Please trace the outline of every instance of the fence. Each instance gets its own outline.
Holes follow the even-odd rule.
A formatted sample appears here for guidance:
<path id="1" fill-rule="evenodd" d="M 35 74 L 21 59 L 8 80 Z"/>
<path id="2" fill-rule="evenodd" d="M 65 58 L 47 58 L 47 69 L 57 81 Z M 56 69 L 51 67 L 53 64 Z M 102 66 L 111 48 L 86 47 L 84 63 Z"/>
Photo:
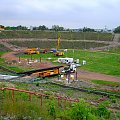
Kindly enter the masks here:
<path id="1" fill-rule="evenodd" d="M 34 95 L 35 96 L 39 96 L 40 98 L 40 103 L 42 107 L 43 101 L 43 97 L 49 97 L 47 98 L 51 97 L 51 95 L 46 94 L 42 93 L 33 92 L 24 90 L 20 90 L 15 88 L 0 88 L 0 90 L 5 91 L 6 90 L 7 91 L 11 91 L 12 92 L 11 97 L 13 102 L 15 102 L 15 98 L 14 100 L 15 96 L 15 91 L 19 93 L 23 93 L 28 94 L 28 100 L 31 101 L 32 101 L 32 96 Z M 57 99 L 58 107 L 60 107 L 61 101 L 64 101 L 64 103 L 69 102 L 70 103 L 79 102 L 79 100 L 77 99 L 72 99 L 68 97 L 63 97 L 58 95 L 54 96 L 56 95 L 52 96 L 52 97 L 53 99 Z"/>

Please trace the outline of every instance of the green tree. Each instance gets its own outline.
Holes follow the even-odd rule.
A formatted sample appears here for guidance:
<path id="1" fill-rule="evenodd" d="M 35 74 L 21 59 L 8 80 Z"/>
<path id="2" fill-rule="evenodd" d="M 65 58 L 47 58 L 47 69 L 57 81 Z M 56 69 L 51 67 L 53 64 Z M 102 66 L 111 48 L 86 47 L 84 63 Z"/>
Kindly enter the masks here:
<path id="1" fill-rule="evenodd" d="M 95 30 L 90 28 L 84 27 L 83 30 L 83 32 L 95 32 Z"/>
<path id="2" fill-rule="evenodd" d="M 29 29 L 25 26 L 20 25 L 16 27 L 14 26 L 10 27 L 12 26 L 9 26 L 5 27 L 5 30 L 27 30 Z"/>
<path id="3" fill-rule="evenodd" d="M 52 28 L 52 30 L 59 31 L 63 31 L 64 29 L 64 27 L 60 27 L 59 25 L 53 25 Z"/>
<path id="4" fill-rule="evenodd" d="M 115 27 L 114 33 L 120 33 L 120 27 L 119 25 L 116 29 Z"/>
<path id="5" fill-rule="evenodd" d="M 44 25 L 42 25 L 38 27 L 38 30 L 48 30 L 48 28 Z"/>
<path id="6" fill-rule="evenodd" d="M 4 28 L 4 26 L 2 25 L 0 25 L 0 28 Z"/>
<path id="7" fill-rule="evenodd" d="M 18 30 L 27 30 L 27 27 L 26 26 L 22 26 L 20 25 L 15 28 Z"/>

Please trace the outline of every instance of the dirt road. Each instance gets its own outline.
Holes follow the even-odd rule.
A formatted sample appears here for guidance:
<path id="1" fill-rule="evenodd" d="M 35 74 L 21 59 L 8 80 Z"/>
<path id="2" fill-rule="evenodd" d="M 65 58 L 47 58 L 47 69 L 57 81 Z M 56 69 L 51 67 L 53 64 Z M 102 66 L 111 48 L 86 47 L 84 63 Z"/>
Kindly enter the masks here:
<path id="1" fill-rule="evenodd" d="M 14 54 L 17 54 L 17 52 L 8 52 L 10 53 L 3 54 L 1 58 L 4 58 L 6 61 L 10 62 L 16 66 L 20 67 L 19 66 L 26 68 L 24 69 L 28 69 L 31 68 L 32 69 L 45 68 L 54 66 L 52 63 L 45 61 L 42 60 L 41 62 L 32 61 L 32 64 L 30 60 L 28 64 L 28 59 L 20 58 L 20 59 Z"/>
<path id="2" fill-rule="evenodd" d="M 102 80 L 109 81 L 120 82 L 120 77 L 113 76 L 109 75 L 102 74 L 100 73 L 92 72 L 84 70 L 78 70 L 78 75 L 79 79 L 81 79 L 85 80 L 83 79 L 88 80 Z"/>

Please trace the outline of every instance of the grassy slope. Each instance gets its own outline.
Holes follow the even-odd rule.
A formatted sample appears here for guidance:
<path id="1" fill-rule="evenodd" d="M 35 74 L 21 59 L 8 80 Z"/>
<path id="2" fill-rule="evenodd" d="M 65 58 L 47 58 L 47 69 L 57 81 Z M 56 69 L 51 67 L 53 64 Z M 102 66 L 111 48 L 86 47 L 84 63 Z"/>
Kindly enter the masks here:
<path id="1" fill-rule="evenodd" d="M 82 67 L 84 69 L 86 69 L 92 71 L 103 73 L 111 75 L 120 75 L 120 63 L 119 61 L 120 57 L 119 55 L 107 54 L 103 53 L 99 53 L 95 52 L 95 53 L 88 52 L 87 54 L 86 52 L 86 57 L 85 59 L 89 62 L 87 62 L 88 64 L 87 65 Z"/>
<path id="2" fill-rule="evenodd" d="M 113 35 L 110 33 L 104 33 L 86 32 L 82 33 L 84 32 L 58 32 L 60 33 L 53 31 L 2 31 L 0 34 L 0 38 L 4 38 L 2 39 L 6 38 L 10 39 L 11 38 L 37 38 L 44 39 L 42 38 L 54 39 L 58 38 L 59 35 L 61 35 L 61 38 L 63 39 L 72 40 L 70 39 L 79 40 L 85 40 L 83 39 L 89 40 L 93 40 L 112 41 L 112 39 L 114 35 Z"/>
<path id="3" fill-rule="evenodd" d="M 63 49 L 69 48 L 70 49 L 88 49 L 92 48 L 99 47 L 107 46 L 109 44 L 100 43 L 92 42 L 78 41 L 70 40 L 66 40 L 68 41 L 61 41 L 60 44 L 60 48 Z M 45 41 L 39 40 L 25 41 L 27 40 L 21 41 L 13 40 L 15 41 L 11 41 L 8 43 L 15 45 L 23 47 L 27 47 L 32 48 L 36 47 L 39 48 L 46 48 L 50 49 L 51 48 L 55 48 L 57 43 L 57 39 L 56 41 L 46 40 Z"/>
<path id="4" fill-rule="evenodd" d="M 96 72 L 102 73 L 110 75 L 113 75 L 120 76 L 120 64 L 119 59 L 120 61 L 120 55 L 118 54 L 111 54 L 107 53 L 93 52 L 85 51 L 75 50 L 73 54 L 73 51 L 69 51 L 66 53 L 65 53 L 64 57 L 73 57 L 75 59 L 80 59 L 80 63 L 82 63 L 82 60 L 86 60 L 87 61 L 87 65 L 83 66 L 81 66 L 81 69 L 83 69 Z M 52 53 L 50 54 L 46 54 L 32 55 L 33 58 L 38 58 L 38 60 L 41 56 L 42 59 L 52 58 L 54 59 L 50 61 L 57 60 L 58 57 L 55 57 Z M 30 58 L 30 55 L 26 55 L 22 56 L 25 57 Z"/>
<path id="5" fill-rule="evenodd" d="M 0 52 L 7 52 L 12 51 L 4 46 L 4 45 L 0 44 Z"/>

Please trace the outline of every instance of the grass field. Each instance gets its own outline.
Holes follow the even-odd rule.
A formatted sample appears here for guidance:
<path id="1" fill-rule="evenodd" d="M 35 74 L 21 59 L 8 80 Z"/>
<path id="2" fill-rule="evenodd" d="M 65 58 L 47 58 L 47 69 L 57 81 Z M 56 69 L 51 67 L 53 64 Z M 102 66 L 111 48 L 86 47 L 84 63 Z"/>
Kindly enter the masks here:
<path id="1" fill-rule="evenodd" d="M 120 54 L 120 46 L 119 46 L 115 49 L 112 49 L 108 51 L 111 53 L 115 53 Z"/>
<path id="2" fill-rule="evenodd" d="M 92 80 L 93 83 L 101 85 L 114 86 L 119 86 L 120 88 L 120 82 L 113 82 L 109 81 L 97 80 Z"/>
<path id="3" fill-rule="evenodd" d="M 71 51 L 73 50 L 70 50 L 66 53 L 65 53 L 64 57 L 73 57 L 75 59 L 79 59 L 81 64 L 83 59 L 87 61 L 87 65 L 79 67 L 81 68 L 79 69 L 81 69 L 97 72 L 106 74 L 111 75 L 113 75 L 120 76 L 120 55 L 118 54 L 111 54 L 107 53 L 93 52 L 85 51 L 77 50 Z M 32 55 L 32 58 L 35 58 L 40 59 L 40 57 L 45 60 L 49 58 L 52 58 L 51 62 L 52 61 L 58 60 L 56 59 L 59 57 L 54 56 L 52 53 L 48 54 L 42 54 L 42 53 L 38 55 L 36 54 Z M 21 57 L 30 58 L 31 58 L 31 55 L 24 55 Z"/>

